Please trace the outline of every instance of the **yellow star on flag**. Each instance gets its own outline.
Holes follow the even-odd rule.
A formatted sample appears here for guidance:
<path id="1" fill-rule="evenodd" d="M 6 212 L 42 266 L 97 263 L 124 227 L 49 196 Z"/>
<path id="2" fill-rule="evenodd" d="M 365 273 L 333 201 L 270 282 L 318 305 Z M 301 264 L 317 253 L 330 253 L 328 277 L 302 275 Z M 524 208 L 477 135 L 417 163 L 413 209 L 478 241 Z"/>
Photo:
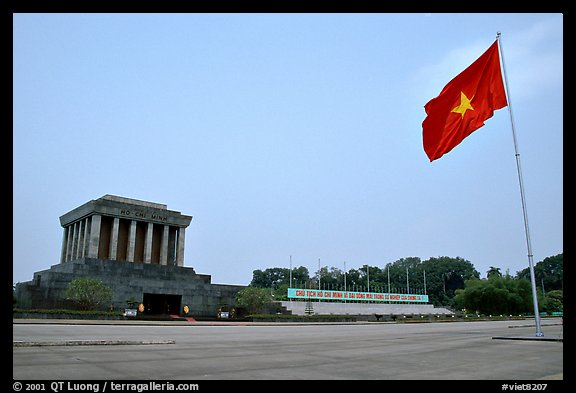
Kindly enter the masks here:
<path id="1" fill-rule="evenodd" d="M 474 110 L 470 103 L 472 99 L 468 99 L 466 95 L 461 91 L 461 101 L 460 105 L 454 108 L 451 112 L 460 113 L 463 119 L 466 110 Z"/>

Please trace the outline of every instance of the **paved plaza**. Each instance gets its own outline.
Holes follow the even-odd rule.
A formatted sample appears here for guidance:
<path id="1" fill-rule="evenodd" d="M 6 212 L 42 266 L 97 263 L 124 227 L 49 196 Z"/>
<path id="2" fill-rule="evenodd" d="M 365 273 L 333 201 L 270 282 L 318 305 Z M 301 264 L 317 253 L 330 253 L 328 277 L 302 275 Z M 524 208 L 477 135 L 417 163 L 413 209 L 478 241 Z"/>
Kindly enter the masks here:
<path id="1" fill-rule="evenodd" d="M 189 323 L 125 324 L 98 322 L 59 323 L 13 320 L 13 376 L 14 380 L 198 380 L 311 380 L 315 379 L 370 380 L 501 380 L 508 381 L 563 380 L 563 327 L 559 319 L 543 321 L 544 340 L 536 339 L 534 320 L 472 322 L 415 323 L 282 324 L 230 323 Z"/>

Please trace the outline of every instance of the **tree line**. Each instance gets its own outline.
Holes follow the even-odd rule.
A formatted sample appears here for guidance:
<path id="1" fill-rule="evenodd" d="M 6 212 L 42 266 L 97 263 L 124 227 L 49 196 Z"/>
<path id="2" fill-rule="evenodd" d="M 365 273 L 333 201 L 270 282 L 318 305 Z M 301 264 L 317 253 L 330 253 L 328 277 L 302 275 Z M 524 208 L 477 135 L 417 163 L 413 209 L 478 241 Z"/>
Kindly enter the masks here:
<path id="1" fill-rule="evenodd" d="M 382 267 L 369 265 L 365 265 L 357 269 L 349 269 L 345 271 L 336 267 L 321 266 L 312 276 L 305 266 L 291 268 L 275 267 L 262 270 L 254 270 L 249 287 L 269 289 L 275 300 L 287 300 L 287 289 L 291 283 L 293 288 L 301 288 L 371 292 L 420 294 L 428 294 L 429 302 L 435 305 L 485 314 L 500 313 L 512 314 L 533 312 L 533 306 L 529 267 L 525 268 L 512 276 L 508 272 L 502 273 L 500 268 L 491 266 L 483 279 L 470 261 L 457 257 L 441 256 L 422 260 L 418 257 L 401 258 Z M 561 311 L 563 300 L 563 253 L 543 259 L 534 266 L 539 306 L 539 311 Z"/>

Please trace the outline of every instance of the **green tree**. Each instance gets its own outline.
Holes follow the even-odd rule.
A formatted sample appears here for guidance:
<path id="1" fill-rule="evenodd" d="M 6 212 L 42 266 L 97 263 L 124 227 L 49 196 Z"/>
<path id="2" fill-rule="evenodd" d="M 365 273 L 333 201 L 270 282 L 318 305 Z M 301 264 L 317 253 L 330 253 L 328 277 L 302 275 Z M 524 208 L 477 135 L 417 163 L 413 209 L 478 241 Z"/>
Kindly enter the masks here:
<path id="1" fill-rule="evenodd" d="M 489 278 L 495 276 L 502 276 L 502 274 L 500 271 L 501 269 L 497 267 L 491 266 L 487 272 L 487 278 Z"/>
<path id="2" fill-rule="evenodd" d="M 309 285 L 310 279 L 308 268 L 301 266 L 300 267 L 292 269 L 292 286 L 295 287 L 306 287 L 306 285 Z M 289 281 L 289 275 L 288 278 L 286 282 L 286 284 L 290 284 Z"/>
<path id="3" fill-rule="evenodd" d="M 529 281 L 522 279 L 516 279 L 508 275 L 502 276 L 492 275 L 486 279 L 473 278 L 465 282 L 465 288 L 456 290 L 454 303 L 457 308 L 464 308 L 471 311 L 483 314 L 517 314 L 533 312 L 532 308 L 531 285 Z"/>
<path id="4" fill-rule="evenodd" d="M 464 289 L 466 280 L 468 280 L 481 277 L 479 273 L 470 262 L 460 257 L 455 258 L 445 256 L 441 257 L 431 257 L 420 265 L 425 272 L 426 278 L 426 293 L 428 294 L 430 302 L 437 306 L 446 306 L 455 307 L 454 298 L 455 294 L 458 289 Z"/>
<path id="5" fill-rule="evenodd" d="M 289 276 L 289 269 L 285 268 L 277 268 L 269 268 L 265 270 L 257 270 L 253 271 L 253 278 L 250 286 L 262 288 L 271 288 L 276 287 L 280 284 L 286 282 L 286 277 Z"/>
<path id="6" fill-rule="evenodd" d="M 93 310 L 101 308 L 109 302 L 112 298 L 113 293 L 111 288 L 107 286 L 101 281 L 86 277 L 81 277 L 71 281 L 66 291 L 66 299 L 71 301 L 76 304 L 79 309 L 84 310 Z"/>
<path id="7" fill-rule="evenodd" d="M 245 308 L 250 313 L 256 313 L 262 311 L 266 304 L 272 301 L 272 297 L 269 289 L 265 288 L 248 287 L 241 290 L 237 293 L 236 300 L 238 305 Z"/>
<path id="8" fill-rule="evenodd" d="M 379 276 L 384 282 L 380 283 L 385 286 L 389 292 L 400 293 L 415 292 L 415 287 L 422 291 L 423 289 L 422 262 L 419 257 L 408 257 L 399 259 L 392 263 L 387 264 Z M 388 290 L 388 273 L 390 277 L 390 287 Z M 374 276 L 372 273 L 370 277 Z"/>
<path id="9" fill-rule="evenodd" d="M 288 292 L 289 284 L 281 284 L 277 287 L 272 289 L 272 296 L 274 301 L 282 301 L 289 300 L 288 296 Z"/>
<path id="10" fill-rule="evenodd" d="M 563 290 L 552 290 L 545 294 L 542 300 L 539 299 L 539 306 L 541 312 L 559 312 L 563 311 Z"/>
<path id="11" fill-rule="evenodd" d="M 280 268 L 276 267 L 274 268 L 270 268 L 263 270 L 254 270 L 252 280 L 249 285 L 250 287 L 265 288 L 277 288 L 283 284 L 288 285 L 290 284 L 290 268 Z M 307 267 L 292 268 L 292 275 L 293 285 L 297 282 L 299 286 L 304 286 L 310 279 Z"/>
<path id="12" fill-rule="evenodd" d="M 347 290 L 350 291 L 361 291 L 361 287 L 364 283 L 365 286 L 365 282 L 362 276 L 362 272 L 358 269 L 350 269 L 346 272 Z"/>
<path id="13" fill-rule="evenodd" d="M 320 279 L 320 284 L 322 289 L 335 289 L 339 287 L 343 287 L 343 280 L 344 272 L 336 267 L 331 267 L 323 266 L 315 274 L 312 278 L 312 281 L 316 283 L 316 287 L 318 284 L 318 279 Z"/>
<path id="14" fill-rule="evenodd" d="M 555 290 L 563 290 L 563 253 L 548 257 L 535 264 L 534 271 L 536 284 L 545 292 Z M 530 280 L 530 275 L 529 266 L 517 273 L 516 277 Z"/>

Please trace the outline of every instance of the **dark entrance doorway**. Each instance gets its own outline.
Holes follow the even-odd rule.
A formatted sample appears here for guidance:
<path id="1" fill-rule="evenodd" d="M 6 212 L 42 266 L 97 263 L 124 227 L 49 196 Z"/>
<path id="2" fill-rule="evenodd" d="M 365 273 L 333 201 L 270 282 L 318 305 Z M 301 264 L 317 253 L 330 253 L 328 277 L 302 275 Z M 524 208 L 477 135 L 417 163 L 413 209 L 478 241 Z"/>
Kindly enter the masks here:
<path id="1" fill-rule="evenodd" d="M 174 314 L 179 315 L 180 313 L 181 301 L 182 295 L 166 294 L 160 294 L 144 293 L 143 301 L 145 308 L 145 312 L 148 314 Z"/>

